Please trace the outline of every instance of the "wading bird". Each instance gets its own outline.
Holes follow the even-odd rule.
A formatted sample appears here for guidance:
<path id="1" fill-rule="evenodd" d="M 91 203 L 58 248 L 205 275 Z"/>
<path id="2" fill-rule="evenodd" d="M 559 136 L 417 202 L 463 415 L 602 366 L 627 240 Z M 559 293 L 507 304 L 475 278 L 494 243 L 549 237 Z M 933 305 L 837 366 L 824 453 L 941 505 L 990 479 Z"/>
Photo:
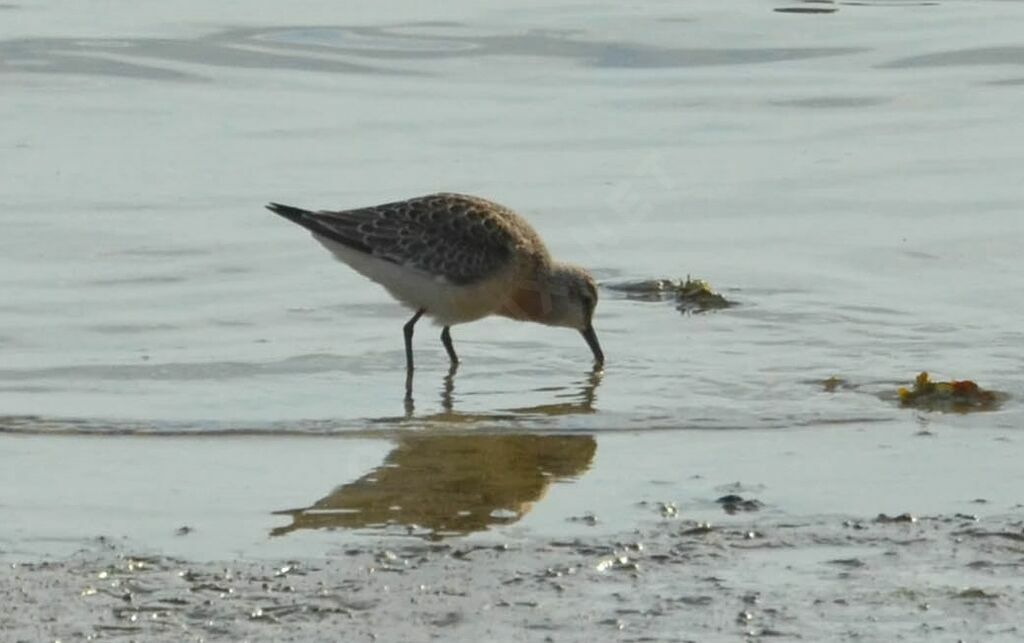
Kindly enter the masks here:
<path id="1" fill-rule="evenodd" d="M 459 362 L 450 336 L 450 326 L 494 315 L 579 330 L 591 349 L 597 366 L 605 359 L 592 324 L 598 297 L 594 280 L 585 269 L 553 260 L 537 232 L 519 215 L 507 208 L 479 197 L 442 193 L 369 207 L 338 211 L 312 211 L 275 203 L 268 204 L 267 209 L 305 228 L 338 259 L 385 288 L 395 299 L 416 312 L 404 326 L 407 371 L 413 371 L 412 337 L 415 324 L 425 314 L 443 327 L 440 337 L 453 366 Z"/>

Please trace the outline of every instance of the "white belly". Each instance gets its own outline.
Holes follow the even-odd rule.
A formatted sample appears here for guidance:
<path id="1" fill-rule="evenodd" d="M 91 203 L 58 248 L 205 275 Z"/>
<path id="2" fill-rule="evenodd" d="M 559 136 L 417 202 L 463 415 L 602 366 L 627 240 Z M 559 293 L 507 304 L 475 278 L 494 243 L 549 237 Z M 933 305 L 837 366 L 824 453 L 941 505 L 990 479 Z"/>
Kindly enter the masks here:
<path id="1" fill-rule="evenodd" d="M 471 285 L 460 285 L 452 284 L 442 277 L 429 274 L 415 268 L 401 265 L 375 257 L 314 234 L 313 236 L 338 259 L 366 277 L 383 286 L 396 300 L 414 310 L 424 309 L 427 315 L 440 325 L 452 325 L 476 320 L 494 313 L 506 299 L 511 284 L 508 276 L 501 276 Z"/>

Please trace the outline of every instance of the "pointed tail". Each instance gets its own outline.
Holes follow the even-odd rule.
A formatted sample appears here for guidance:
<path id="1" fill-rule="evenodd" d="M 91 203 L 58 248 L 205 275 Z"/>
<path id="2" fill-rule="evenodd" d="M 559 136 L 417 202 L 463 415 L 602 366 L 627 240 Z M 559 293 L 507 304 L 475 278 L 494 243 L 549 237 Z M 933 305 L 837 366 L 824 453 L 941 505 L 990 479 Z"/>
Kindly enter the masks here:
<path id="1" fill-rule="evenodd" d="M 324 212 L 316 212 L 295 207 L 271 202 L 265 208 L 309 230 L 318 238 L 325 238 L 365 253 L 372 254 L 372 248 L 359 238 L 346 234 L 340 226 L 332 224 L 330 220 L 332 213 Z"/>
<path id="2" fill-rule="evenodd" d="M 275 203 L 271 203 L 265 206 L 268 210 L 304 227 L 309 227 L 308 216 L 313 214 L 311 211 L 291 206 Z"/>

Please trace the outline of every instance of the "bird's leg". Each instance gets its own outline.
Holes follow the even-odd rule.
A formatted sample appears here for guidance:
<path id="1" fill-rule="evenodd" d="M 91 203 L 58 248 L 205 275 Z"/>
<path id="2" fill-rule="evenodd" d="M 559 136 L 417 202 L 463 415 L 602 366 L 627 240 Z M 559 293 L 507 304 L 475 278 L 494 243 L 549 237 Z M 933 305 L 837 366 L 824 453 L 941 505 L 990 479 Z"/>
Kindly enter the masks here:
<path id="1" fill-rule="evenodd" d="M 453 346 L 452 340 L 450 334 L 450 326 L 445 326 L 442 331 L 441 335 L 441 339 L 450 359 L 451 364 L 455 365 L 459 363 L 459 360 Z"/>
<path id="2" fill-rule="evenodd" d="M 413 363 L 412 341 L 415 324 L 425 311 L 425 309 L 419 309 L 409 321 L 403 326 L 404 334 L 405 346 L 407 365 L 407 370 L 410 374 L 414 368 Z"/>

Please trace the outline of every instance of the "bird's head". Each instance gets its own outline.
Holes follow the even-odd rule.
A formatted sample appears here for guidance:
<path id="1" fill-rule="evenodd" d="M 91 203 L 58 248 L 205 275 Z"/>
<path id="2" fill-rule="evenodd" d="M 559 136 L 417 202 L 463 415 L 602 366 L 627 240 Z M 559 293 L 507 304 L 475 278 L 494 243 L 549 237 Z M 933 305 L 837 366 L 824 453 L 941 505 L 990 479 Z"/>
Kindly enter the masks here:
<path id="1" fill-rule="evenodd" d="M 585 269 L 569 264 L 555 264 L 552 268 L 549 282 L 550 310 L 543 322 L 555 326 L 574 328 L 582 334 L 592 351 L 597 362 L 603 364 L 604 356 L 597 339 L 593 326 L 593 318 L 598 299 L 597 287 L 591 275 Z"/>

